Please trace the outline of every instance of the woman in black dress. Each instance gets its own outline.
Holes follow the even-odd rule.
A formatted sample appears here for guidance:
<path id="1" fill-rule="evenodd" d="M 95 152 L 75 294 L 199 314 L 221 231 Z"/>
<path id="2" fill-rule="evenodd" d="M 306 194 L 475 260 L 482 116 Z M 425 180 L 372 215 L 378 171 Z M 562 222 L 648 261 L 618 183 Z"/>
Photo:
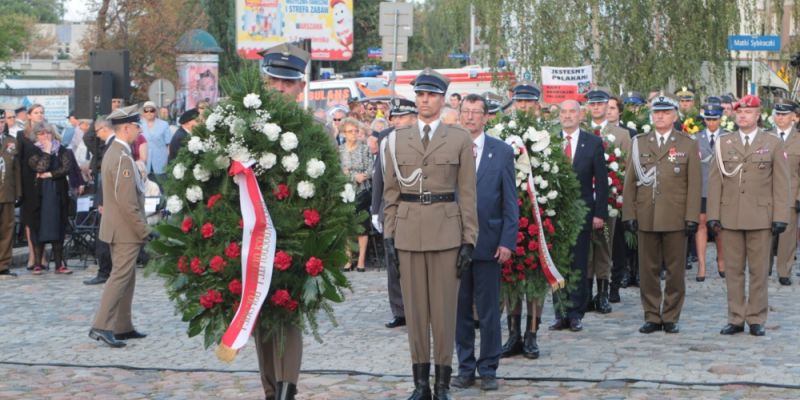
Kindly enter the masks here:
<path id="1" fill-rule="evenodd" d="M 39 104 L 32 104 L 28 110 L 28 120 L 26 121 L 24 129 L 18 131 L 17 135 L 17 139 L 21 163 L 20 167 L 22 188 L 21 206 L 20 210 L 21 224 L 25 230 L 28 247 L 28 261 L 27 266 L 28 270 L 33 270 L 35 265 L 47 265 L 46 258 L 34 259 L 34 250 L 30 235 L 30 227 L 33 222 L 38 219 L 37 215 L 38 211 L 33 208 L 33 202 L 32 197 L 36 197 L 36 173 L 27 163 L 28 158 L 35 153 L 36 134 L 32 131 L 34 125 L 44 121 L 44 107 Z"/>
<path id="2" fill-rule="evenodd" d="M 53 127 L 45 122 L 41 122 L 32 126 L 32 131 L 35 135 L 36 140 L 25 162 L 35 173 L 34 191 L 31 196 L 25 196 L 30 206 L 33 210 L 33 218 L 29 226 L 31 239 L 34 251 L 34 260 L 41 260 L 46 242 L 51 244 L 55 266 L 55 272 L 59 274 L 71 274 L 63 259 L 63 247 L 66 227 L 68 223 L 69 189 L 67 178 L 72 162 L 66 148 L 62 146 Z M 47 267 L 43 265 L 34 265 L 33 274 L 41 274 Z"/>

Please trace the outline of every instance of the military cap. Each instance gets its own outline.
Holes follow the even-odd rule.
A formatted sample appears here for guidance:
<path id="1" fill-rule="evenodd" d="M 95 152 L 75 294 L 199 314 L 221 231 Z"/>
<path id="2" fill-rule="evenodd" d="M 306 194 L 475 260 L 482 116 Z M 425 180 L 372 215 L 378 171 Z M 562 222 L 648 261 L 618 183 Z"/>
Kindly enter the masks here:
<path id="1" fill-rule="evenodd" d="M 406 99 L 396 98 L 392 98 L 390 105 L 389 117 L 400 116 L 410 114 L 416 114 L 418 113 L 415 102 Z"/>
<path id="2" fill-rule="evenodd" d="M 14 109 L 15 114 L 20 114 L 18 113 L 26 112 L 28 110 L 27 107 L 23 106 L 20 106 Z"/>
<path id="3" fill-rule="evenodd" d="M 414 87 L 414 92 L 430 92 L 444 95 L 446 92 L 450 82 L 449 79 L 431 68 L 426 68 L 417 75 L 417 76 L 411 83 Z"/>
<path id="4" fill-rule="evenodd" d="M 707 119 L 720 119 L 723 113 L 723 108 L 720 104 L 706 103 L 701 110 L 702 118 Z"/>
<path id="5" fill-rule="evenodd" d="M 526 81 L 520 83 L 513 87 L 512 91 L 513 93 L 512 100 L 526 100 L 539 101 L 541 93 L 538 87 L 532 83 Z"/>
<path id="6" fill-rule="evenodd" d="M 686 87 L 682 87 L 682 88 L 674 94 L 681 100 L 693 100 L 694 98 L 694 93 Z"/>
<path id="7" fill-rule="evenodd" d="M 610 97 L 609 93 L 603 89 L 591 89 L 586 95 L 587 103 L 607 103 Z"/>
<path id="8" fill-rule="evenodd" d="M 496 114 L 502 112 L 503 108 L 503 103 L 494 99 L 486 99 L 487 107 L 487 113 L 490 114 Z"/>
<path id="9" fill-rule="evenodd" d="M 199 116 L 199 112 L 195 107 L 184 112 L 179 118 L 179 124 L 183 125 L 184 124 L 189 122 L 195 119 Z"/>
<path id="10" fill-rule="evenodd" d="M 740 108 L 760 108 L 761 104 L 759 97 L 754 95 L 747 95 L 743 97 L 733 105 L 733 109 L 736 110 Z"/>
<path id="11" fill-rule="evenodd" d="M 786 114 L 796 111 L 797 105 L 791 101 L 786 99 L 777 99 L 773 106 L 774 113 L 779 114 Z"/>
<path id="12" fill-rule="evenodd" d="M 261 53 L 263 57 L 262 70 L 264 74 L 274 78 L 290 80 L 298 80 L 303 78 L 307 63 L 310 57 L 309 53 L 294 44 L 284 43 L 271 48 Z"/>
<path id="13" fill-rule="evenodd" d="M 705 99 L 705 104 L 712 104 L 721 105 L 722 103 L 720 97 L 712 96 L 710 96 Z"/>
<path id="14" fill-rule="evenodd" d="M 111 123 L 113 125 L 119 125 L 129 123 L 138 123 L 140 120 L 140 116 L 137 105 L 132 105 L 125 107 L 121 107 L 115 110 L 108 115 L 107 118 Z"/>
<path id="15" fill-rule="evenodd" d="M 727 94 L 719 96 L 721 103 L 727 103 L 731 104 L 734 102 L 734 98 L 732 95 Z"/>
<path id="16" fill-rule="evenodd" d="M 662 110 L 677 110 L 678 106 L 678 102 L 671 96 L 667 95 L 662 92 L 657 95 L 652 99 L 651 104 L 651 108 L 653 111 Z"/>
<path id="17" fill-rule="evenodd" d="M 623 97 L 623 104 L 640 106 L 646 103 L 643 95 L 636 91 L 628 91 Z"/>

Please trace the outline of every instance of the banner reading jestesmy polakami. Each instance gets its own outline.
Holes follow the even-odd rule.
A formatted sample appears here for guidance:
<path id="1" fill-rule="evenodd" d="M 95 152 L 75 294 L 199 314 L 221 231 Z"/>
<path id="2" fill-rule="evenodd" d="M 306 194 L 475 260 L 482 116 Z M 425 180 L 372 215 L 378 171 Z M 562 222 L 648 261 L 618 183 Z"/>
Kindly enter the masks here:
<path id="1" fill-rule="evenodd" d="M 593 79 L 591 65 L 576 67 L 541 67 L 542 79 L 542 84 L 543 102 L 553 104 L 569 99 L 581 101 L 585 101 L 585 94 L 590 90 Z"/>

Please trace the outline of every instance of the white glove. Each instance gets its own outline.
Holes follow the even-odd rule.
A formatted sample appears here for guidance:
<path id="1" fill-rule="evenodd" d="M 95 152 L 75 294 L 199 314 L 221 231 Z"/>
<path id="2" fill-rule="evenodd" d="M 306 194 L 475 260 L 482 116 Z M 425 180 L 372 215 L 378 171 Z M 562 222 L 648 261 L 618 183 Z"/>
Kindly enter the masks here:
<path id="1" fill-rule="evenodd" d="M 373 226 L 378 232 L 382 233 L 383 231 L 382 225 L 379 219 L 379 215 L 376 214 L 371 216 L 371 221 Z"/>

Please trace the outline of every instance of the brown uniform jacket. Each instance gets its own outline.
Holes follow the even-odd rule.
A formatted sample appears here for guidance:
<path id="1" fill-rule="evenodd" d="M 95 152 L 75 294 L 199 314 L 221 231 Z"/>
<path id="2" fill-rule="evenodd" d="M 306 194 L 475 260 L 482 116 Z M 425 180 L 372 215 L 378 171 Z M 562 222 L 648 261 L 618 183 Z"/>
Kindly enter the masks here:
<path id="1" fill-rule="evenodd" d="M 385 203 L 384 238 L 394 238 L 396 249 L 410 251 L 436 251 L 456 248 L 463 244 L 475 245 L 478 233 L 475 162 L 472 149 L 473 143 L 468 133 L 460 128 L 440 123 L 425 151 L 417 124 L 396 130 L 396 154 L 399 171 L 405 178 L 418 168 L 422 169 L 421 185 L 422 192 L 441 193 L 456 193 L 457 202 L 442 202 L 425 205 L 418 203 L 400 201 L 400 193 L 420 194 L 419 182 L 411 187 L 402 187 L 396 177 L 389 145 L 385 151 L 384 197 Z"/>
<path id="2" fill-rule="evenodd" d="M 788 223 L 790 216 L 789 200 L 797 194 L 790 194 L 789 170 L 781 139 L 765 131 L 757 133 L 747 152 L 738 131 L 720 137 L 718 144 L 721 148 L 721 158 L 727 171 L 732 172 L 738 165 L 742 165 L 741 173 L 730 177 L 723 176 L 718 166 L 712 167 L 709 176 L 709 189 L 707 207 L 707 220 L 719 220 L 723 228 L 731 230 L 747 230 L 770 229 L 772 222 Z"/>
<path id="3" fill-rule="evenodd" d="M 603 137 L 608 137 L 609 135 L 613 135 L 615 140 L 613 142 L 614 146 L 619 149 L 625 153 L 626 159 L 630 153 L 631 149 L 632 140 L 628 131 L 618 126 L 614 126 L 609 123 L 608 122 L 602 132 Z"/>
<path id="4" fill-rule="evenodd" d="M 787 162 L 790 174 L 789 204 L 790 212 L 794 212 L 795 203 L 800 200 L 800 190 L 797 189 L 800 184 L 800 131 L 798 131 L 797 126 L 793 126 L 788 137 L 783 144 L 783 149 L 786 154 Z M 772 133 L 777 135 L 777 129 L 773 129 Z"/>
<path id="5" fill-rule="evenodd" d="M 120 141 L 114 140 L 104 155 L 101 168 L 103 197 L 103 214 L 100 227 L 99 236 L 102 241 L 109 243 L 143 243 L 150 232 L 150 228 L 146 225 L 144 211 L 144 195 L 137 187 L 135 174 L 138 174 L 138 170 L 134 164 L 129 151 Z"/>
<path id="6" fill-rule="evenodd" d="M 0 134 L 0 155 L 4 164 L 4 172 L 0 172 L 0 203 L 13 203 L 21 197 L 21 174 L 18 145 L 15 138 L 6 134 Z"/>
<path id="7" fill-rule="evenodd" d="M 666 232 L 684 230 L 686 221 L 698 222 L 700 210 L 702 183 L 701 166 L 697 142 L 682 132 L 672 130 L 666 144 L 659 148 L 655 131 L 637 136 L 639 152 L 639 161 L 645 172 L 655 165 L 657 171 L 655 193 L 653 193 L 654 186 L 637 186 L 637 178 L 633 164 L 633 154 L 628 159 L 623 194 L 623 221 L 636 220 L 640 230 L 652 232 Z"/>

